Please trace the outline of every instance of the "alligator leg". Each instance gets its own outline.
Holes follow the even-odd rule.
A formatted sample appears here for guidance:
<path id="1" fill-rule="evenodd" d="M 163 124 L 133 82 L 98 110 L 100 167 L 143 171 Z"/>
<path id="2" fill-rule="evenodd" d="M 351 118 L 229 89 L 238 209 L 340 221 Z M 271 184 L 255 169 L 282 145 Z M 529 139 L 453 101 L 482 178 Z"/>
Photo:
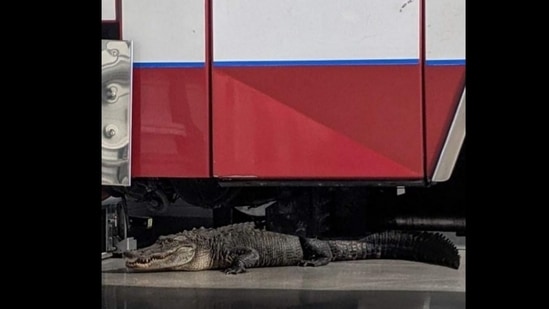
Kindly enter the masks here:
<path id="1" fill-rule="evenodd" d="M 300 240 L 304 255 L 304 259 L 298 263 L 299 266 L 320 266 L 327 265 L 332 259 L 332 253 L 328 244 L 324 241 L 313 239 L 300 237 Z"/>
<path id="2" fill-rule="evenodd" d="M 232 262 L 230 267 L 223 271 L 227 274 L 235 274 L 242 273 L 246 272 L 246 268 L 253 267 L 258 262 L 259 258 L 259 253 L 253 248 L 242 247 L 232 249 L 229 253 L 229 256 Z"/>

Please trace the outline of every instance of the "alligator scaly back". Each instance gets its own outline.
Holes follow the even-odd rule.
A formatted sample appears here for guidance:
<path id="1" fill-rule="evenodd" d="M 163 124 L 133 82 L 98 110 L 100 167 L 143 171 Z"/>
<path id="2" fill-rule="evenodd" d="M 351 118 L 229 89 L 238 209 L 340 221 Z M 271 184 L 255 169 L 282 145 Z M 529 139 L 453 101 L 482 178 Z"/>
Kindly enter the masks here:
<path id="1" fill-rule="evenodd" d="M 407 260 L 427 263 L 450 267 L 458 270 L 460 263 L 460 257 L 457 249 L 453 243 L 441 233 L 389 231 L 387 232 L 373 234 L 358 241 L 327 241 L 332 253 L 332 261 L 370 259 L 394 259 Z"/>
<path id="2" fill-rule="evenodd" d="M 179 233 L 172 235 L 162 236 L 160 237 L 168 238 L 176 236 L 184 236 L 188 237 L 192 239 L 197 238 L 201 238 L 205 239 L 232 233 L 250 233 L 257 229 L 255 222 L 246 222 L 242 223 L 238 223 L 224 226 L 216 228 L 203 228 L 205 227 L 198 228 L 194 228 L 191 230 L 186 230 Z"/>

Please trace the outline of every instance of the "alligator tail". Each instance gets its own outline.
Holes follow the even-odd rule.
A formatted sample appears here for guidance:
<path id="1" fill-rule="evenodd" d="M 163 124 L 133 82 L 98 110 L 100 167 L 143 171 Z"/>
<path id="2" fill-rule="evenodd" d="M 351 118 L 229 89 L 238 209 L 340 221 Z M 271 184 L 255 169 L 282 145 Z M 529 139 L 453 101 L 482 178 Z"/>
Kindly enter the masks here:
<path id="1" fill-rule="evenodd" d="M 388 231 L 390 232 L 375 233 L 357 241 L 342 241 L 336 240 L 328 241 L 332 254 L 332 260 L 388 259 L 392 259 L 407 260 L 439 265 L 448 267 L 458 269 L 460 264 L 460 257 L 457 249 L 453 243 L 443 235 L 439 233 L 421 232 L 408 232 Z"/>

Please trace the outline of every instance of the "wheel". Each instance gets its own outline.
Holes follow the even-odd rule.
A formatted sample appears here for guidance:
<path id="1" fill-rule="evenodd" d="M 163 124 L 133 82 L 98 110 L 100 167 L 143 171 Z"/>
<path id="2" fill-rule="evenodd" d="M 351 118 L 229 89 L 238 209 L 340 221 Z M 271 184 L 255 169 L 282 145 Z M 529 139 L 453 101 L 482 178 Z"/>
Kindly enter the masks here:
<path id="1" fill-rule="evenodd" d="M 229 203 L 239 192 L 241 188 L 221 187 L 216 181 L 208 180 L 204 180 L 181 181 L 176 180 L 172 182 L 175 190 L 184 201 L 194 206 L 208 208 L 214 208 L 221 207 Z"/>
<path id="2" fill-rule="evenodd" d="M 164 192 L 157 190 L 155 190 L 147 194 L 147 198 L 145 200 L 146 207 L 151 213 L 156 214 L 161 214 L 166 212 L 170 203 L 168 198 Z"/>

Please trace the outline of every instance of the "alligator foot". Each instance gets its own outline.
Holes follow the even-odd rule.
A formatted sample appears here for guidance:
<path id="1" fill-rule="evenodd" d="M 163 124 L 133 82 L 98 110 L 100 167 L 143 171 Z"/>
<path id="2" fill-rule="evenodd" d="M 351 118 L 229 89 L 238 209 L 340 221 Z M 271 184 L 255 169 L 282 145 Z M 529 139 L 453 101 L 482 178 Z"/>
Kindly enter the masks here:
<path id="1" fill-rule="evenodd" d="M 247 270 L 243 267 L 237 266 L 233 266 L 224 270 L 224 273 L 228 275 L 231 274 L 235 275 L 236 274 L 241 273 L 245 273 L 246 271 Z"/>
<path id="2" fill-rule="evenodd" d="M 309 260 L 301 260 L 298 264 L 298 266 L 306 267 L 311 266 L 313 267 L 322 266 L 327 264 L 331 261 L 330 260 L 329 258 L 317 258 L 319 259 Z"/>
<path id="3" fill-rule="evenodd" d="M 246 265 L 243 259 L 242 260 L 242 256 L 240 256 L 232 263 L 230 267 L 226 268 L 224 271 L 225 274 L 232 274 L 245 273 L 246 271 Z"/>

